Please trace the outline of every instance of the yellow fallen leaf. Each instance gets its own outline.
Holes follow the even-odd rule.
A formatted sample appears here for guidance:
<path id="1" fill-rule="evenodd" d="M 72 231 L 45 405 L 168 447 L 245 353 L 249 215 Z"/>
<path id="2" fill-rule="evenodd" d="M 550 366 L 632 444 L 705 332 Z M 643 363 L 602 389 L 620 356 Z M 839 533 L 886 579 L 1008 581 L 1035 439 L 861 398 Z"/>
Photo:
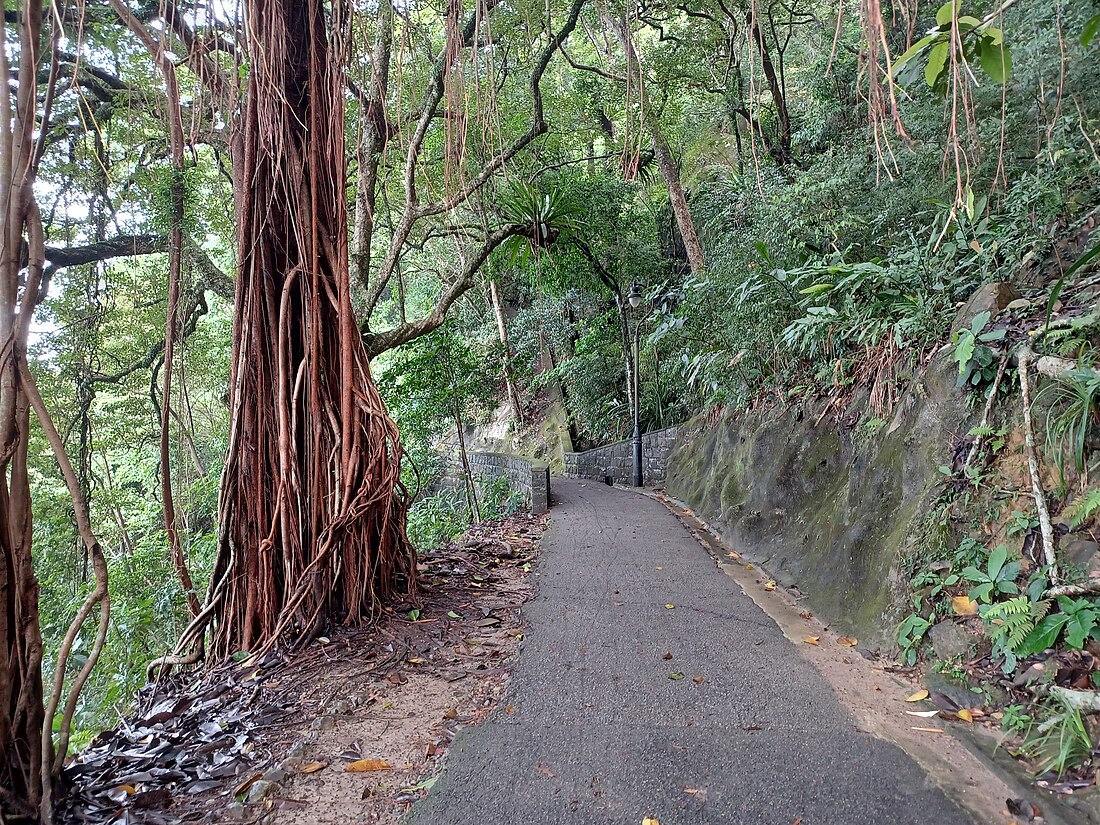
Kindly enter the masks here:
<path id="1" fill-rule="evenodd" d="M 776 582 L 773 580 L 768 580 L 764 585 L 764 589 L 768 591 L 774 591 L 776 588 Z"/>
<path id="2" fill-rule="evenodd" d="M 956 714 L 959 719 L 964 721 L 968 723 L 973 723 L 974 717 L 970 710 L 966 709 L 959 709 Z"/>
<path id="3" fill-rule="evenodd" d="M 939 710 L 930 710 L 928 711 L 905 711 L 909 715 L 926 718 L 936 717 L 939 713 Z"/>
<path id="4" fill-rule="evenodd" d="M 301 767 L 301 773 L 310 774 L 320 771 L 325 767 L 327 763 L 319 761 L 306 762 Z"/>
<path id="5" fill-rule="evenodd" d="M 350 762 L 345 769 L 348 772 L 368 772 L 388 770 L 391 769 L 390 764 L 384 760 L 380 759 L 363 759 Z"/>
<path id="6" fill-rule="evenodd" d="M 650 817 L 646 816 L 642 821 L 642 825 L 660 825 L 659 821 L 654 817 Z"/>
<path id="7" fill-rule="evenodd" d="M 818 636 L 812 636 L 803 638 L 803 643 L 811 645 L 819 645 L 820 637 Z"/>
<path id="8" fill-rule="evenodd" d="M 747 564 L 745 567 L 746 570 L 753 570 L 754 568 L 752 564 Z"/>
<path id="9" fill-rule="evenodd" d="M 665 604 L 665 608 L 671 610 L 675 608 L 675 605 L 671 603 L 667 603 L 669 604 Z"/>
<path id="10" fill-rule="evenodd" d="M 966 616 L 978 615 L 978 605 L 966 595 L 953 596 L 951 600 L 953 610 L 957 615 Z"/>
<path id="11" fill-rule="evenodd" d="M 929 697 L 929 692 L 926 690 L 921 690 L 914 693 L 905 699 L 906 702 L 917 702 L 925 700 Z"/>
<path id="12" fill-rule="evenodd" d="M 854 648 L 858 644 L 858 640 L 856 638 L 848 636 L 842 636 L 837 639 L 837 643 L 841 646 L 845 647 Z"/>

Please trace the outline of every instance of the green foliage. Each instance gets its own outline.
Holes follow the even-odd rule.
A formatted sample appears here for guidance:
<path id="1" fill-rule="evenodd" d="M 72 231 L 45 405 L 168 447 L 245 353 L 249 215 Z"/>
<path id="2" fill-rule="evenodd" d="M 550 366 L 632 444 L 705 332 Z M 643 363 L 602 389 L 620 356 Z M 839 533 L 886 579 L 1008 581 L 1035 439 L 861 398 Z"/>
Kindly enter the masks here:
<path id="1" fill-rule="evenodd" d="M 1047 704 L 1040 715 L 1040 721 L 1031 728 L 1020 750 L 1035 761 L 1039 775 L 1052 771 L 1060 778 L 1067 772 L 1089 758 L 1093 748 L 1092 738 L 1081 712 L 1067 704 L 1060 698 Z"/>
<path id="2" fill-rule="evenodd" d="M 997 603 L 984 605 L 979 608 L 979 612 L 988 629 L 994 656 L 1003 655 L 1005 659 L 1005 671 L 1010 672 L 1015 669 L 1017 656 L 1024 655 L 1022 651 L 1025 641 L 1036 628 L 1037 624 L 1046 615 L 1050 605 L 1049 601 L 1032 602 L 1027 595 L 1020 595 Z"/>
<path id="3" fill-rule="evenodd" d="M 897 633 L 897 641 L 907 664 L 912 665 L 916 663 L 920 646 L 934 622 L 916 613 L 912 613 L 900 623 Z"/>
<path id="4" fill-rule="evenodd" d="M 984 311 L 974 316 L 970 328 L 957 331 L 953 336 L 954 349 L 952 356 L 958 366 L 958 386 L 976 386 L 993 382 L 997 369 L 995 352 L 987 344 L 1003 340 L 1006 333 L 1005 328 L 983 331 L 989 324 L 991 315 L 989 311 Z"/>
<path id="5" fill-rule="evenodd" d="M 1055 647 L 1060 637 L 1070 649 L 1082 649 L 1089 638 L 1100 639 L 1100 608 L 1095 601 L 1083 598 L 1077 599 L 1061 596 L 1056 599 L 1060 611 L 1047 616 L 1023 639 L 1011 646 L 1021 656 L 1031 655 Z"/>
<path id="6" fill-rule="evenodd" d="M 1008 551 L 1004 545 L 999 545 L 990 553 L 983 570 L 971 564 L 960 572 L 963 577 L 974 585 L 968 595 L 971 600 L 989 604 L 1002 594 L 1018 594 L 1019 588 L 1015 581 L 1020 572 L 1020 563 L 1016 561 L 1007 561 Z"/>
<path id="7" fill-rule="evenodd" d="M 1076 528 L 1082 525 L 1100 511 L 1100 488 L 1094 488 L 1084 493 L 1064 510 L 1062 515 L 1068 518 L 1072 527 Z"/>
<path id="8" fill-rule="evenodd" d="M 1003 31 L 973 16 L 960 14 L 962 4 L 960 0 L 952 0 L 940 7 L 936 15 L 936 25 L 930 33 L 918 40 L 894 62 L 894 77 L 905 86 L 922 74 L 927 85 L 942 94 L 946 93 L 952 49 L 956 49 L 955 61 L 959 63 L 980 64 L 987 76 L 998 83 L 1006 83 L 1012 72 L 1012 57 L 1004 38 Z M 920 65 L 920 59 L 924 59 L 923 74 Z"/>

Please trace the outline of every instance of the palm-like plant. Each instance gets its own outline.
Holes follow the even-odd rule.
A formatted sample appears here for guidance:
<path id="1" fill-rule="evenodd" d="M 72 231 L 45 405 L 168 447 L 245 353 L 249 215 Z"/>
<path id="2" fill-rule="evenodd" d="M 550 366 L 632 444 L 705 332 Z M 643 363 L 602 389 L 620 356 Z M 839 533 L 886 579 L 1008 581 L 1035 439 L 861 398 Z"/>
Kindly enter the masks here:
<path id="1" fill-rule="evenodd" d="M 580 228 L 578 206 L 559 189 L 543 192 L 527 182 L 516 182 L 504 193 L 499 202 L 499 211 L 507 221 L 522 229 L 508 240 L 501 246 L 512 261 L 537 256 L 549 249 L 552 245 Z"/>

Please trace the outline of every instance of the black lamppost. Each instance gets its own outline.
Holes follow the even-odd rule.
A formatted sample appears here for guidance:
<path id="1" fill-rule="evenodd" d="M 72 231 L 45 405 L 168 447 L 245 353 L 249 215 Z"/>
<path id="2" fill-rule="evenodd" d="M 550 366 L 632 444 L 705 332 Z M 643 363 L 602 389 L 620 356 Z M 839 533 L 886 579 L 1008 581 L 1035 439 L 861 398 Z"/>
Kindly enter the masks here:
<path id="1" fill-rule="evenodd" d="M 632 444 L 633 466 L 633 486 L 638 487 L 643 486 L 642 454 L 642 441 L 640 425 L 639 376 L 640 344 L 640 317 L 635 316 L 633 367 L 632 371 L 633 387 L 632 397 L 633 429 Z M 635 281 L 632 285 L 628 298 L 629 306 L 636 311 L 642 302 L 642 296 Z"/>

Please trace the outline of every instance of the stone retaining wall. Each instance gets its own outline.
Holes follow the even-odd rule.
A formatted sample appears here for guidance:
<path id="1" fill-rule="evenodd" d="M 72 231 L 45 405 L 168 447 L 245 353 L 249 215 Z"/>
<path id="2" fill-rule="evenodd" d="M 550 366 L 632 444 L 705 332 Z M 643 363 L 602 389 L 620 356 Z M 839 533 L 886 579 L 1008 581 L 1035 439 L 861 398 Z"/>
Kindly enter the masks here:
<path id="1" fill-rule="evenodd" d="M 536 514 L 546 512 L 549 507 L 549 494 L 550 490 L 549 467 L 547 463 L 509 454 L 489 452 L 468 452 L 467 456 L 471 472 L 475 477 L 492 478 L 505 477 L 512 489 L 522 493 L 531 512 Z"/>
<path id="2" fill-rule="evenodd" d="M 603 480 L 609 477 L 617 484 L 632 484 L 633 461 L 631 441 L 627 440 L 584 452 L 564 454 L 564 475 L 568 478 L 581 478 Z M 647 486 L 662 486 L 666 479 L 669 456 L 680 432 L 680 427 L 672 427 L 642 435 L 643 483 Z"/>

